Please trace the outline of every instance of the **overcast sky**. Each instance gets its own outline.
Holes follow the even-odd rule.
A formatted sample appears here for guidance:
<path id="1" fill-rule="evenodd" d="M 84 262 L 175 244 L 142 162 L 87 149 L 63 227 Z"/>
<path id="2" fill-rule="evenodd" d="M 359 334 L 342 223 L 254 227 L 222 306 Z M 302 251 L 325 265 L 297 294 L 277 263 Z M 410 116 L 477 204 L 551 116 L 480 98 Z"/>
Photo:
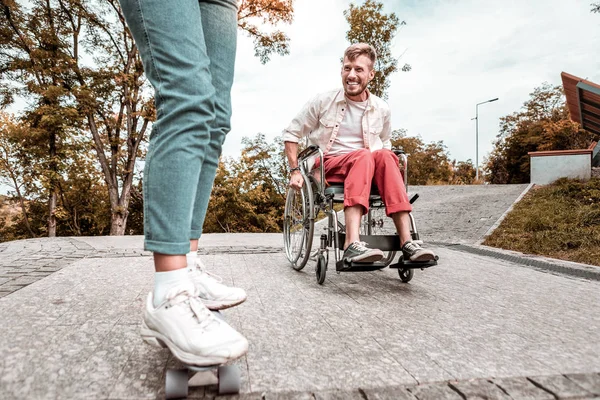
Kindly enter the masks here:
<path id="1" fill-rule="evenodd" d="M 391 79 L 388 102 L 392 109 L 392 129 L 406 128 L 409 136 L 420 135 L 425 142 L 443 140 L 452 158 L 459 160 L 475 159 L 475 104 L 498 96 L 499 101 L 479 106 L 479 121 L 480 165 L 492 148 L 492 143 L 498 132 L 499 118 L 520 109 L 534 88 L 546 81 L 556 85 L 561 85 L 560 72 L 564 71 L 600 83 L 600 14 L 592 14 L 589 0 L 383 0 L 385 13 L 393 12 L 407 23 L 397 34 L 393 44 L 393 55 L 402 57 L 399 64 L 409 63 L 413 69 L 409 72 L 397 72 Z M 274 56 L 265 66 L 254 57 L 252 41 L 240 32 L 233 97 L 233 128 L 225 143 L 224 155 L 239 157 L 242 137 L 263 133 L 269 138 L 279 135 L 306 101 L 319 92 L 341 87 L 340 58 L 348 44 L 345 38 L 348 25 L 342 14 L 351 1 L 335 0 L 296 0 L 293 25 L 281 27 L 290 37 L 290 56 Z"/>

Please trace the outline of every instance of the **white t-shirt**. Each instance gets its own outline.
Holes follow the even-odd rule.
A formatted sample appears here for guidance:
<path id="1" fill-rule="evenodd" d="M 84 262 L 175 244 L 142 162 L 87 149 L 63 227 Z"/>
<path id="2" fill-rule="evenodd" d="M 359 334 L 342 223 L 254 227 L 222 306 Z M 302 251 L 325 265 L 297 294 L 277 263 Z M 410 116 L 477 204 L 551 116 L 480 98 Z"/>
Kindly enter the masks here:
<path id="1" fill-rule="evenodd" d="M 369 101 L 357 102 L 347 99 L 347 109 L 340 125 L 338 133 L 333 144 L 332 145 L 328 155 L 340 155 L 349 153 L 353 151 L 365 148 L 363 136 L 362 119 Z"/>

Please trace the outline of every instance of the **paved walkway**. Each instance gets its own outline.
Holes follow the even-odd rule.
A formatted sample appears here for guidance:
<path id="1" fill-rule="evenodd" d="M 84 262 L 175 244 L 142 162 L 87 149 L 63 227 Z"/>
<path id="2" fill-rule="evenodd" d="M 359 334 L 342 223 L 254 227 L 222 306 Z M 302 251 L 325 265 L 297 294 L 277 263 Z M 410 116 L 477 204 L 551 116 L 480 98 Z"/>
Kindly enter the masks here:
<path id="1" fill-rule="evenodd" d="M 239 361 L 244 381 L 242 394 L 233 398 L 256 399 L 554 399 L 561 398 L 584 399 L 600 397 L 600 282 L 543 270 L 500 259 L 456 250 L 449 246 L 436 247 L 442 261 L 438 267 L 417 271 L 411 284 L 402 284 L 393 270 L 364 273 L 329 274 L 323 287 L 316 283 L 312 263 L 299 273 L 291 269 L 283 256 L 281 234 L 221 234 L 203 236 L 201 258 L 228 282 L 247 289 L 249 301 L 224 313 L 229 322 L 250 340 L 250 352 Z M 164 368 L 178 364 L 167 351 L 144 345 L 138 334 L 141 305 L 152 286 L 152 258 L 141 250 L 141 237 L 40 239 L 0 244 L 0 279 L 9 279 L 0 285 L 4 297 L 0 298 L 0 399 L 164 399 Z M 213 390 L 191 392 L 191 398 L 212 398 Z"/>

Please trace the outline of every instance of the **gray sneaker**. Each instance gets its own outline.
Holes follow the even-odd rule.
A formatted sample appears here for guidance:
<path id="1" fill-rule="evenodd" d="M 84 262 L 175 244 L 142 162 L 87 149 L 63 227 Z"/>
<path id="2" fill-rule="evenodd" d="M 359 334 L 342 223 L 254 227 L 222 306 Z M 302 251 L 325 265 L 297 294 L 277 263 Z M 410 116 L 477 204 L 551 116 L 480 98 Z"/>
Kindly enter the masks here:
<path id="1" fill-rule="evenodd" d="M 384 257 L 384 253 L 378 249 L 371 249 L 367 247 L 367 243 L 363 242 L 355 241 L 344 251 L 343 258 L 348 259 L 354 262 L 361 262 L 368 263 L 380 261 Z"/>
<path id="2" fill-rule="evenodd" d="M 403 256 L 404 260 L 408 260 L 414 262 L 424 262 L 431 261 L 436 259 L 435 253 L 431 250 L 422 248 L 419 244 L 411 241 L 407 241 L 402 248 Z"/>

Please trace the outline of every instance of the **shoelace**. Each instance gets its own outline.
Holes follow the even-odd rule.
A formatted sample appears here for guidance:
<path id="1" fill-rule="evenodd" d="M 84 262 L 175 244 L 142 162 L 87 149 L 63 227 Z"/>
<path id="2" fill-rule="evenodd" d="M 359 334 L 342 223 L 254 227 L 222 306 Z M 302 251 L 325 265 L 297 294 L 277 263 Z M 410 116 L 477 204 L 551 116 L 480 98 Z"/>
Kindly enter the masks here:
<path id="1" fill-rule="evenodd" d="M 175 287 L 168 292 L 166 297 L 171 307 L 172 306 L 182 304 L 188 305 L 193 317 L 195 316 L 200 323 L 200 327 L 204 329 L 214 322 L 215 318 L 205 305 L 198 299 L 196 291 L 193 286 Z"/>
<path id="2" fill-rule="evenodd" d="M 201 274 L 206 274 L 209 278 L 219 283 L 223 283 L 223 279 L 220 276 L 213 273 L 207 270 L 207 269 L 204 265 L 200 260 L 197 260 L 196 265 L 197 270 L 199 270 Z"/>
<path id="3" fill-rule="evenodd" d="M 419 250 L 420 248 L 418 245 L 412 242 L 409 242 L 404 246 L 405 250 L 412 252 L 413 251 Z"/>
<path id="4" fill-rule="evenodd" d="M 366 251 L 368 250 L 366 241 L 365 242 L 356 241 L 352 243 L 352 246 L 359 251 Z"/>

